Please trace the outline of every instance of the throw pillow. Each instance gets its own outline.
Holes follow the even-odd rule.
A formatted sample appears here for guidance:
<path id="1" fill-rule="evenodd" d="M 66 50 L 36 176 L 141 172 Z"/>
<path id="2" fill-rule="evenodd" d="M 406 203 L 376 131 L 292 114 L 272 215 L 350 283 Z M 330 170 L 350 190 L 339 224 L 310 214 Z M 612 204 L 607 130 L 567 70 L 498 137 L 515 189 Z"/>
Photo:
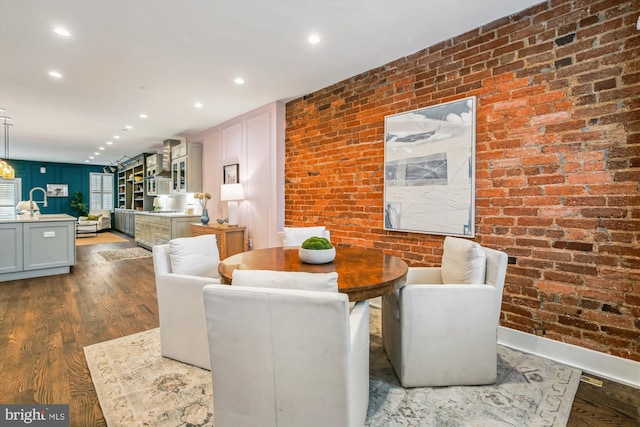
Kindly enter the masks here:
<path id="1" fill-rule="evenodd" d="M 331 292 L 338 292 L 338 273 L 334 272 L 330 273 L 287 272 L 266 270 L 241 270 L 237 269 L 233 271 L 232 280 L 232 286 L 241 286 L 292 289 Z"/>
<path id="2" fill-rule="evenodd" d="M 326 228 L 323 226 L 316 226 L 314 227 L 284 227 L 284 233 L 285 233 L 283 241 L 284 246 L 301 246 L 304 241 L 310 237 L 314 236 L 321 237 L 325 237 L 325 232 Z"/>
<path id="3" fill-rule="evenodd" d="M 215 278 L 219 278 L 218 267 L 220 261 L 218 249 L 215 235 L 212 234 L 193 237 L 189 237 L 172 239 L 169 243 L 169 254 L 171 265 L 172 273 Z"/>
<path id="4" fill-rule="evenodd" d="M 89 214 L 87 217 L 87 220 L 90 221 L 98 221 L 101 217 L 102 216 L 101 214 L 97 215 L 93 215 Z"/>
<path id="5" fill-rule="evenodd" d="M 441 269 L 441 275 L 443 284 L 485 284 L 486 259 L 486 254 L 479 243 L 464 239 L 451 237 L 445 237 Z"/>

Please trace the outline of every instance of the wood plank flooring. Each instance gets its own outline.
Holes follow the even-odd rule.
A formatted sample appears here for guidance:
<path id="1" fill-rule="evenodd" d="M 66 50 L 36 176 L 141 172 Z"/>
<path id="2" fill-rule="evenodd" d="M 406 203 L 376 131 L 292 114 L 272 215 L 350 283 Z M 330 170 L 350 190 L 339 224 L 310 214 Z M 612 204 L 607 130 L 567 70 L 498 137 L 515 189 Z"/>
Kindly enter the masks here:
<path id="1" fill-rule="evenodd" d="M 84 346 L 158 327 L 158 311 L 152 257 L 114 262 L 106 262 L 97 252 L 137 246 L 130 238 L 127 242 L 77 247 L 77 262 L 71 274 L 0 283 L 0 403 L 57 403 L 70 405 L 70 426 L 106 426 L 90 376 L 83 351 Z"/>
<path id="2" fill-rule="evenodd" d="M 82 351 L 85 346 L 158 327 L 158 312 L 152 258 L 145 258 L 114 262 L 106 262 L 97 252 L 136 246 L 128 237 L 128 242 L 82 246 L 77 247 L 77 263 L 71 274 L 0 283 L 0 403 L 35 403 L 50 404 L 61 403 L 70 405 L 70 426 L 106 426 Z M 603 426 L 637 427 L 640 423 L 640 390 L 604 380 L 602 388 L 582 382 L 576 395 L 568 427 Z"/>

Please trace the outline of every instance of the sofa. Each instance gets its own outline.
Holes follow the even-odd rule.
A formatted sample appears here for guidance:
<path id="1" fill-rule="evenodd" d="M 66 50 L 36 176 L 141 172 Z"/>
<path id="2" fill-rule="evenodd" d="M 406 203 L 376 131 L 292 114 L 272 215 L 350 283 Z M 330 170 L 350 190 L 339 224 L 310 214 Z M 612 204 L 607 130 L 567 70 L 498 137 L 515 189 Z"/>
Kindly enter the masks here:
<path id="1" fill-rule="evenodd" d="M 82 216 L 78 217 L 78 224 L 83 225 L 91 225 L 96 224 L 96 231 L 106 230 L 111 228 L 111 210 L 90 210 L 87 216 Z"/>

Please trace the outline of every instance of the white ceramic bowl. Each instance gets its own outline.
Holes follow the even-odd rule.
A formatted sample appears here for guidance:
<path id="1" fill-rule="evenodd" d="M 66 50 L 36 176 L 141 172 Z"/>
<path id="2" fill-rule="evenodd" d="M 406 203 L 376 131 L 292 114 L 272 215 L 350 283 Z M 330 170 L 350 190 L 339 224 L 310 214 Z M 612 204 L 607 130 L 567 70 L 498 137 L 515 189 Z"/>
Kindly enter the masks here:
<path id="1" fill-rule="evenodd" d="M 310 264 L 323 264 L 331 262 L 334 260 L 336 253 L 335 247 L 329 249 L 315 250 L 299 248 L 299 257 L 302 262 Z"/>

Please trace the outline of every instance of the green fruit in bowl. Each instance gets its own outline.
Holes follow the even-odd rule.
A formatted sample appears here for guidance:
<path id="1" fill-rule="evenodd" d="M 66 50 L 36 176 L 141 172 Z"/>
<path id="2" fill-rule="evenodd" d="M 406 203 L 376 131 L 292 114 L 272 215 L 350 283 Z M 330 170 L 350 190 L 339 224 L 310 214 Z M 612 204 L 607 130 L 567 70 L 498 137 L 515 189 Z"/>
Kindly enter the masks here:
<path id="1" fill-rule="evenodd" d="M 321 237 L 313 236 L 304 241 L 301 246 L 303 249 L 318 250 L 324 250 L 334 248 L 327 238 Z"/>

